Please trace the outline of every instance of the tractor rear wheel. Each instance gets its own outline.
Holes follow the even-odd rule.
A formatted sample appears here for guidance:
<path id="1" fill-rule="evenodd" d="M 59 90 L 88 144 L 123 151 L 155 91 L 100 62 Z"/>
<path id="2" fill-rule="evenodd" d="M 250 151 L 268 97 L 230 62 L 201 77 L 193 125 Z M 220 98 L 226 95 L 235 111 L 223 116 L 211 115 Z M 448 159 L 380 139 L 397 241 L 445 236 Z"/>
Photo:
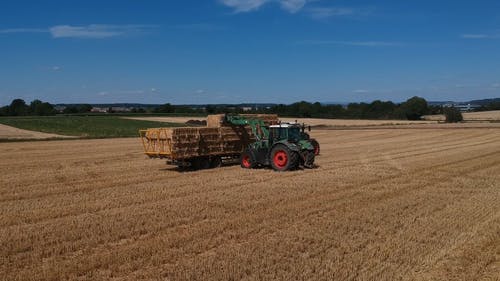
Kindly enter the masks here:
<path id="1" fill-rule="evenodd" d="M 296 169 L 299 165 L 299 154 L 290 150 L 288 147 L 282 144 L 278 144 L 271 150 L 270 157 L 270 162 L 273 169 L 277 171 L 285 171 L 292 170 Z"/>
<path id="2" fill-rule="evenodd" d="M 252 155 L 252 154 L 249 149 L 247 149 L 241 154 L 240 159 L 240 164 L 242 168 L 251 169 L 255 167 L 256 165 L 255 160 Z"/>

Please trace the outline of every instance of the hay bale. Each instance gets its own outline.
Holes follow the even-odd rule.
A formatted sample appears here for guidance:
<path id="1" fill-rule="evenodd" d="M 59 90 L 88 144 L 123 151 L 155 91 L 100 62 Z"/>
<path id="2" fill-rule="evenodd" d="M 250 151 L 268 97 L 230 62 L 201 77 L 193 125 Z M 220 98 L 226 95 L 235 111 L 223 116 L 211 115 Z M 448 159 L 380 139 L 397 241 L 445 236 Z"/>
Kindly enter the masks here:
<path id="1" fill-rule="evenodd" d="M 211 127 L 218 128 L 222 126 L 223 126 L 224 116 L 224 114 L 218 114 L 214 115 L 208 115 L 207 118 L 207 127 Z"/>
<path id="2" fill-rule="evenodd" d="M 250 119 L 258 119 L 263 121 L 267 124 L 265 125 L 271 125 L 278 124 L 279 120 L 278 115 L 276 114 L 240 114 L 240 116 Z"/>

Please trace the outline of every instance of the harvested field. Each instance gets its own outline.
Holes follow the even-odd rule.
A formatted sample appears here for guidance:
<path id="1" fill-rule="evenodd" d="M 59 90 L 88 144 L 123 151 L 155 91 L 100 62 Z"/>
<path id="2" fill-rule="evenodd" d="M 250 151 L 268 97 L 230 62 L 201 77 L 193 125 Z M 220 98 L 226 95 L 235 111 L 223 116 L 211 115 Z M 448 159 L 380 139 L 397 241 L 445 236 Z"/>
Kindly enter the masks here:
<path id="1" fill-rule="evenodd" d="M 39 139 L 62 138 L 69 138 L 69 136 L 66 136 L 55 134 L 44 133 L 40 132 L 21 129 L 1 124 L 0 125 L 0 139 L 8 140 L 31 139 Z"/>
<path id="2" fill-rule="evenodd" d="M 463 113 L 464 121 L 500 121 L 500 110 L 495 111 L 473 112 L 469 112 Z M 445 120 L 445 116 L 443 115 L 426 115 L 423 119 L 430 121 L 443 121 Z"/>
<path id="3" fill-rule="evenodd" d="M 311 132 L 322 144 L 322 155 L 317 158 L 318 169 L 279 173 L 266 169 L 246 170 L 233 165 L 217 169 L 182 173 L 158 160 L 145 159 L 139 139 L 74 140 L 70 141 L 10 143 L 0 144 L 0 249 L 0 275 L 3 280 L 341 280 L 500 280 L 500 129 L 471 129 L 465 130 L 452 129 L 444 130 L 426 129 L 328 130 Z"/>
<path id="4" fill-rule="evenodd" d="M 465 121 L 466 120 L 500 120 L 500 110 L 496 110 L 496 111 L 474 112 L 463 113 Z"/>

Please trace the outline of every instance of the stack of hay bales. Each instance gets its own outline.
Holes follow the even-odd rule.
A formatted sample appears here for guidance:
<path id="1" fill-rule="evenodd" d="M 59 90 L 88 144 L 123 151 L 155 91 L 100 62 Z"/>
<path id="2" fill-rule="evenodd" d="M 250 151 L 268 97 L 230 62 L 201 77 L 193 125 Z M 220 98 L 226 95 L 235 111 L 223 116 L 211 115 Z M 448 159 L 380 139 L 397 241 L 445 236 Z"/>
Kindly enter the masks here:
<path id="1" fill-rule="evenodd" d="M 253 136 L 250 128 L 236 126 L 232 127 L 227 127 L 211 128 L 207 127 L 199 128 L 152 128 L 147 130 L 145 135 L 146 147 L 146 154 L 155 157 L 169 157 L 173 159 L 182 159 L 201 156 L 231 154 L 238 154 L 242 152 L 248 144 L 255 140 Z"/>
<path id="2" fill-rule="evenodd" d="M 249 126 L 236 126 L 224 123 L 224 115 L 209 115 L 207 119 L 207 127 L 165 128 L 152 128 L 147 130 L 143 137 L 145 145 L 146 154 L 153 157 L 168 157 L 174 159 L 183 159 L 201 156 L 232 154 L 240 154 L 255 139 Z M 263 120 L 268 124 L 273 124 L 278 122 L 277 115 L 246 115 L 247 118 L 258 118 Z"/>

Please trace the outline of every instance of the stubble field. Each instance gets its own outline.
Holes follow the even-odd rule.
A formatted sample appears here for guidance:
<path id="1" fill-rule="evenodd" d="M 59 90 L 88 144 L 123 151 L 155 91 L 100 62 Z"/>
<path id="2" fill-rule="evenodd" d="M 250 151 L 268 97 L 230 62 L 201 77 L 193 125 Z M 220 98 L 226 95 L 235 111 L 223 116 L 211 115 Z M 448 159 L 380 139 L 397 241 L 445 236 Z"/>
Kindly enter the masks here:
<path id="1" fill-rule="evenodd" d="M 500 129 L 483 129 L 415 129 L 325 130 L 311 132 L 322 144 L 322 155 L 317 158 L 318 169 L 279 173 L 267 169 L 246 170 L 234 165 L 212 170 L 180 172 L 158 160 L 144 159 L 139 139 L 73 140 L 0 144 L 0 280 L 334 280 L 500 280 Z"/>

